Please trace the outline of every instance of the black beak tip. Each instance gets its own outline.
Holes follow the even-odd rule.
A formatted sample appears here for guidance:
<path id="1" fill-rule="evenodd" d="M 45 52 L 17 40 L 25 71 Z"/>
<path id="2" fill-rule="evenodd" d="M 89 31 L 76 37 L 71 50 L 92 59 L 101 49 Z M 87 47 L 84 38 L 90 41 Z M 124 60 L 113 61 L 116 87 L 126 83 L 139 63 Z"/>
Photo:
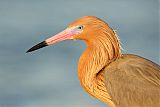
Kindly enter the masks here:
<path id="1" fill-rule="evenodd" d="M 31 49 L 30 49 L 25 52 L 28 53 L 32 51 Z"/>
<path id="2" fill-rule="evenodd" d="M 42 48 L 46 46 L 47 46 L 49 45 L 45 42 L 47 41 L 44 41 L 36 45 L 29 49 L 26 53 L 28 53 L 36 50 Z"/>
<path id="3" fill-rule="evenodd" d="M 29 51 L 29 50 L 25 52 L 27 53 L 31 52 Z"/>

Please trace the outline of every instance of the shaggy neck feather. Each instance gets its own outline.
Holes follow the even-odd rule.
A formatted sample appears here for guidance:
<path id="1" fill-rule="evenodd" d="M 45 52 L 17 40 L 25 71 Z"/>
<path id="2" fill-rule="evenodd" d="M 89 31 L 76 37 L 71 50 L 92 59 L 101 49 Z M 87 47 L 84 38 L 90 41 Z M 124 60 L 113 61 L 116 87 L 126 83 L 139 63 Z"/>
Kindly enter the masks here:
<path id="1" fill-rule="evenodd" d="M 121 54 L 119 42 L 117 36 L 116 38 L 116 33 L 114 36 L 115 38 L 108 38 L 111 37 L 111 36 L 105 33 L 105 34 L 97 38 L 96 41 L 88 41 L 86 42 L 87 46 L 86 50 L 85 50 L 80 58 L 79 62 L 78 71 L 78 75 L 80 82 L 80 83 L 85 90 L 93 96 L 98 98 L 104 102 L 110 105 L 114 106 L 113 102 L 112 102 L 111 98 L 107 92 L 104 82 L 104 77 L 103 68 L 109 64 L 112 61 L 121 56 Z"/>

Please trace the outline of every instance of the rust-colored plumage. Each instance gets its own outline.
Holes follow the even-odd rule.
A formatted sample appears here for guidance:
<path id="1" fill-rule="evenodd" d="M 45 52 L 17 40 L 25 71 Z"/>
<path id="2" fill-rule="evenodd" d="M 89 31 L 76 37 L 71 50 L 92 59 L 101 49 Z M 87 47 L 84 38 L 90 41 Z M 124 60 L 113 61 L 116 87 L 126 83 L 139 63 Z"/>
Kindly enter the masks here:
<path id="1" fill-rule="evenodd" d="M 160 66 L 144 58 L 135 55 L 127 54 L 121 54 L 121 48 L 120 43 L 117 35 L 105 22 L 98 18 L 93 16 L 85 16 L 72 23 L 67 29 L 60 33 L 31 48 L 28 52 L 50 45 L 63 40 L 84 40 L 87 46 L 86 50 L 83 53 L 80 58 L 78 68 L 78 77 L 83 88 L 91 95 L 108 104 L 113 107 L 160 107 Z"/>

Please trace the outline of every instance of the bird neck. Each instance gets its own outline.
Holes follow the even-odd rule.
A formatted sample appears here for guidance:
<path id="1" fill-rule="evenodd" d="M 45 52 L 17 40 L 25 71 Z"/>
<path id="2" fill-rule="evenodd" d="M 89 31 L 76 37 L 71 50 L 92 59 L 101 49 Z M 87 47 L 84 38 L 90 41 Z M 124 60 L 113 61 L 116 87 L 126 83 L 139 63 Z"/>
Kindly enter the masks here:
<path id="1" fill-rule="evenodd" d="M 95 97 L 96 97 L 104 102 L 113 106 L 114 106 L 113 101 L 112 103 L 111 98 L 108 93 L 105 87 L 104 78 L 105 80 L 104 75 L 103 68 L 105 67 L 111 62 L 121 56 L 120 46 L 119 43 L 118 38 L 116 38 L 116 35 L 113 31 L 115 38 L 112 39 L 116 39 L 114 41 L 108 38 L 106 37 L 108 36 L 101 36 L 101 38 L 97 38 L 96 41 L 92 42 L 86 42 L 87 46 L 86 50 L 85 50 L 80 58 L 79 62 L 78 71 L 78 75 L 80 82 L 80 83 L 85 90 L 90 94 Z"/>

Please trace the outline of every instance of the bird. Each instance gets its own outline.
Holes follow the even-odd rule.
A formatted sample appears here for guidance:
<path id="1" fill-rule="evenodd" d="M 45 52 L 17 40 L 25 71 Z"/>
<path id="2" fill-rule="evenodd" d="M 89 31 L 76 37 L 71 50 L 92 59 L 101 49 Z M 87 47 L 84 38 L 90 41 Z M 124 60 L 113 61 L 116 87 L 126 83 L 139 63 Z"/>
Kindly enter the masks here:
<path id="1" fill-rule="evenodd" d="M 126 54 L 122 53 L 122 49 L 120 40 L 118 35 L 106 22 L 99 18 L 95 16 L 83 16 L 78 19 L 70 24 L 65 30 L 39 43 L 28 50 L 26 53 L 31 52 L 44 47 L 66 40 L 82 40 L 86 44 L 86 48 L 83 52 L 79 59 L 78 68 L 78 77 L 80 84 L 84 89 L 87 92 L 92 96 L 113 107 L 160 107 L 160 65 L 155 63 L 150 60 L 137 55 L 131 54 Z"/>

